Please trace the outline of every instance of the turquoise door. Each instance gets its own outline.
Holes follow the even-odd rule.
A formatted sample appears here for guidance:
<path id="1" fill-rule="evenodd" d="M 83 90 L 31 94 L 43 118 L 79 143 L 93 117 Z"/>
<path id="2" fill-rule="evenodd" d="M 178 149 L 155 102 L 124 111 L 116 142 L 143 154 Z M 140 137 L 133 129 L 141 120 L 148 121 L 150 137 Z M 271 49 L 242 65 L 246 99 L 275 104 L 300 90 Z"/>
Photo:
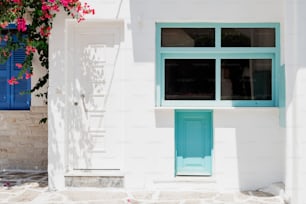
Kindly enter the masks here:
<path id="1" fill-rule="evenodd" d="M 175 126 L 176 148 L 176 175 L 212 175 L 212 148 L 213 150 L 212 141 L 212 112 L 210 111 L 191 110 L 189 111 L 177 110 L 175 113 Z"/>

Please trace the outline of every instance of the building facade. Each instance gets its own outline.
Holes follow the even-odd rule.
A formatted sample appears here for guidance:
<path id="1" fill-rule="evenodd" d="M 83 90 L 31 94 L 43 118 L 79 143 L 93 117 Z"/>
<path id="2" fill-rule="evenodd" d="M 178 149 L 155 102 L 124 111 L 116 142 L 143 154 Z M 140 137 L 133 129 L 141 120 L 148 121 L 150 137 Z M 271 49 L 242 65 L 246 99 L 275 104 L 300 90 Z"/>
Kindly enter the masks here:
<path id="1" fill-rule="evenodd" d="M 286 183 L 287 191 L 293 203 L 302 203 L 304 189 L 302 181 L 305 171 L 303 133 L 305 129 L 304 120 L 304 59 L 302 55 L 305 45 L 303 37 L 306 31 L 302 22 L 306 17 L 303 11 L 306 2 L 302 0 L 290 1 L 267 0 L 245 1 L 241 0 L 227 1 L 221 0 L 208 2 L 199 0 L 186 1 L 162 0 L 149 1 L 137 0 L 93 0 L 88 2 L 96 11 L 95 16 L 89 16 L 85 22 L 77 23 L 60 14 L 55 21 L 50 40 L 50 74 L 48 111 L 49 115 L 48 160 L 49 184 L 51 189 L 60 189 L 66 186 L 91 185 L 105 187 L 124 187 L 130 189 L 182 188 L 230 191 L 256 189 L 280 181 Z"/>

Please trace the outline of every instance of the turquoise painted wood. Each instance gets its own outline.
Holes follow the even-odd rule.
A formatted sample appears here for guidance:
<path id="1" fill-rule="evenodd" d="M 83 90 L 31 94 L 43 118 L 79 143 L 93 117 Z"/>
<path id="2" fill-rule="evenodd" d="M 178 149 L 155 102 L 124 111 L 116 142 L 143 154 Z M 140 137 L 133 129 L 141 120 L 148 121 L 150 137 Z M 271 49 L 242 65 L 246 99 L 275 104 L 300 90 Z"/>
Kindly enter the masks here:
<path id="1" fill-rule="evenodd" d="M 213 148 L 212 137 L 213 133 L 212 128 L 212 111 L 194 110 L 177 110 L 175 113 L 175 125 L 176 147 L 176 175 L 212 175 L 212 154 Z"/>
<path id="2" fill-rule="evenodd" d="M 255 107 L 275 107 L 279 106 L 279 85 L 278 74 L 280 67 L 280 23 L 206 23 L 196 22 L 174 23 L 166 23 L 156 23 L 156 102 L 156 106 L 173 107 Z M 165 59 L 185 59 L 189 58 L 206 59 L 204 58 L 216 59 L 216 100 L 165 100 L 165 86 L 164 63 Z M 220 76 L 221 72 L 220 59 L 272 59 L 272 100 L 221 100 Z M 161 28 L 215 28 L 215 47 L 161 47 Z M 275 28 L 275 47 L 221 47 L 221 28 Z"/>

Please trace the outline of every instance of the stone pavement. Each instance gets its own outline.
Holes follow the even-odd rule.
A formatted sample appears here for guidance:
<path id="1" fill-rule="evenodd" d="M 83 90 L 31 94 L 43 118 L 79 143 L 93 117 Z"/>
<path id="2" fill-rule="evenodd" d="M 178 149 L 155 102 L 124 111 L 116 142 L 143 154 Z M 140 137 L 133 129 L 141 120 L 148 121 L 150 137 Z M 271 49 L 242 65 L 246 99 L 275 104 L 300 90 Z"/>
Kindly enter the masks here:
<path id="1" fill-rule="evenodd" d="M 68 188 L 62 191 L 49 191 L 47 185 L 47 172 L 0 172 L 0 204 L 8 203 L 9 204 L 26 204 L 30 203 L 45 204 L 284 204 L 284 201 L 280 197 L 257 191 L 249 191 L 233 193 L 207 192 L 201 191 L 129 191 L 122 189 L 108 189 L 86 188 Z"/>

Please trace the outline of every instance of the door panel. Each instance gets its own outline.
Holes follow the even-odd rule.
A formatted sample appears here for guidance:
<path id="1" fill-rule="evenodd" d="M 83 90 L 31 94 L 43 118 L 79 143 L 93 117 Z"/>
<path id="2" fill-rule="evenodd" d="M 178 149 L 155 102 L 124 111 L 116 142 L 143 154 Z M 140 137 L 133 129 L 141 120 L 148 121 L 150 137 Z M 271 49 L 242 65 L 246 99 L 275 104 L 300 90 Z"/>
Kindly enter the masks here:
<path id="1" fill-rule="evenodd" d="M 73 104 L 71 115 L 71 119 L 70 146 L 69 159 L 73 169 L 120 169 L 122 162 L 122 135 L 123 117 L 120 111 L 121 107 L 112 104 L 119 104 L 113 98 L 121 101 L 121 92 L 120 80 L 114 80 L 116 72 L 116 61 L 118 56 L 121 34 L 122 36 L 121 23 L 109 23 L 96 25 L 86 26 L 86 29 L 81 27 L 74 30 L 74 39 L 71 43 L 73 56 L 70 62 L 73 68 L 72 75 L 72 90 Z M 109 104 L 113 105 L 110 111 Z"/>
<path id="2" fill-rule="evenodd" d="M 212 117 L 210 111 L 176 111 L 176 124 L 175 128 L 176 142 L 176 175 L 211 175 L 212 167 Z"/>

